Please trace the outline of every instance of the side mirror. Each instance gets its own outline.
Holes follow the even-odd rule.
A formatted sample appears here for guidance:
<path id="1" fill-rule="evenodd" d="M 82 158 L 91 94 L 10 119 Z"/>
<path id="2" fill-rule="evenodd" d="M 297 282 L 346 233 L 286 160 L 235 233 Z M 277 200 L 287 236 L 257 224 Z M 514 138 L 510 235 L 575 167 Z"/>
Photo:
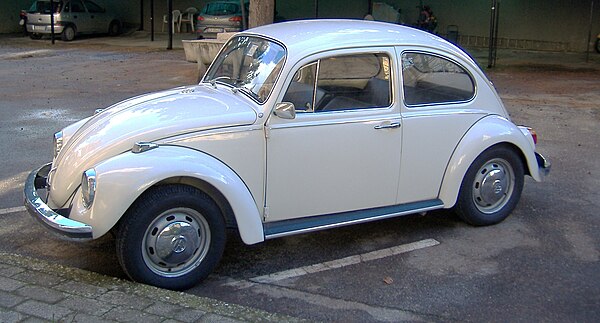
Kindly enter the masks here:
<path id="1" fill-rule="evenodd" d="M 283 119 L 295 119 L 296 115 L 295 107 L 293 103 L 287 102 L 281 102 L 283 103 L 278 103 L 275 108 L 274 113 L 277 116 Z"/>

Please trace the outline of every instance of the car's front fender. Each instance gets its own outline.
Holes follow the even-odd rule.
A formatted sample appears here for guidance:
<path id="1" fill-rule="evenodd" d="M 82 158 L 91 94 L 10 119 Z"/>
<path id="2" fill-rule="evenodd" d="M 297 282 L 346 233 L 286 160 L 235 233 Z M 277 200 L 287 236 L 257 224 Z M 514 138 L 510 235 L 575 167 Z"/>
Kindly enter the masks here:
<path id="1" fill-rule="evenodd" d="M 485 150 L 497 144 L 505 143 L 512 144 L 520 150 L 525 159 L 525 163 L 524 167 L 529 170 L 529 173 L 537 182 L 542 180 L 535 154 L 535 147 L 532 139 L 527 137 L 519 128 L 509 120 L 503 117 L 495 115 L 491 115 L 481 119 L 470 128 L 460 141 L 455 150 L 446 168 L 439 195 L 444 204 L 445 209 L 453 207 L 457 200 L 462 181 L 469 167 L 480 154 Z"/>
<path id="2" fill-rule="evenodd" d="M 88 210 L 83 206 L 80 188 L 76 193 L 71 211 L 70 218 L 92 226 L 94 238 L 102 236 L 112 228 L 135 200 L 149 188 L 158 183 L 172 178 L 187 177 L 199 179 L 213 186 L 227 199 L 234 213 L 242 240 L 248 244 L 252 244 L 264 241 L 263 227 L 260 213 L 252 196 L 247 187 L 237 174 L 220 161 L 213 157 L 204 153 L 184 147 L 166 145 L 140 153 L 126 152 L 97 164 L 94 168 L 96 172 L 96 190 L 94 202 Z"/>

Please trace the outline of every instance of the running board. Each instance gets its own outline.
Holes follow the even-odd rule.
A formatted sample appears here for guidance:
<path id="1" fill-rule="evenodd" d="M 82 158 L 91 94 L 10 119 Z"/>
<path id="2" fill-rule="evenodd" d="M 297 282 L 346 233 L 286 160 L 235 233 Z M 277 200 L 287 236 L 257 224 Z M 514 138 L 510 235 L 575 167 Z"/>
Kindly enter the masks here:
<path id="1" fill-rule="evenodd" d="M 337 213 L 315 216 L 265 223 L 264 225 L 265 239 L 271 239 L 291 235 L 317 231 L 332 228 L 367 222 L 417 213 L 443 208 L 442 200 L 436 199 L 419 202 L 361 210 Z"/>

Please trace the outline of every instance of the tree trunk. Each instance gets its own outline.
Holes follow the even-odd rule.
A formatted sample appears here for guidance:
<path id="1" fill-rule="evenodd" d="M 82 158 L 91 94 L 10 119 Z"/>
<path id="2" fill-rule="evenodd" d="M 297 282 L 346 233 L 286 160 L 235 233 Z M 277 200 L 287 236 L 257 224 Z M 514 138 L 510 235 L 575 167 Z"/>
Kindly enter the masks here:
<path id="1" fill-rule="evenodd" d="M 259 26 L 273 23 L 274 19 L 275 0 L 250 0 L 249 7 L 249 28 L 251 28 Z"/>

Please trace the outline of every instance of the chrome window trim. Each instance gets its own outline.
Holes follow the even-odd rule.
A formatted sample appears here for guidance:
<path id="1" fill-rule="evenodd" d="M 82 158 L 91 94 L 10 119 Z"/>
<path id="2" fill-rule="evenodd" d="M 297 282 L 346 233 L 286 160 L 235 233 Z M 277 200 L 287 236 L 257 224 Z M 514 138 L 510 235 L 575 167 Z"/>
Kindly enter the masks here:
<path id="1" fill-rule="evenodd" d="M 459 104 L 468 103 L 473 101 L 477 95 L 478 89 L 478 84 L 475 80 L 475 78 L 470 71 L 461 64 L 455 60 L 447 56 L 440 54 L 425 51 L 409 50 L 401 50 L 399 59 L 401 63 L 404 54 L 409 53 L 422 54 L 437 57 L 451 62 L 455 64 L 464 70 L 471 80 L 473 87 L 473 95 L 467 100 L 455 101 L 437 102 L 433 103 L 413 104 L 408 104 L 406 103 L 404 87 L 404 72 L 401 67 L 401 72 L 400 79 L 402 91 L 402 101 L 404 105 L 408 108 L 430 107 L 435 106 L 453 104 Z M 402 65 L 400 62 L 400 68 Z"/>
<path id="2" fill-rule="evenodd" d="M 373 51 L 360 51 L 361 48 L 356 48 L 357 52 L 349 52 L 321 57 L 315 61 L 310 62 L 301 66 L 298 71 L 303 68 L 312 64 L 317 63 L 317 68 L 315 78 L 315 83 L 313 89 L 313 96 L 312 105 L 310 110 L 305 110 L 295 111 L 299 114 L 303 114 L 316 113 L 320 114 L 341 113 L 356 111 L 380 109 L 388 109 L 393 108 L 395 102 L 394 79 L 396 77 L 394 65 L 394 60 L 395 54 L 393 51 L 393 47 L 390 47 L 389 51 L 382 50 L 379 48 Z M 390 64 L 389 79 L 389 92 L 390 102 L 388 106 L 376 106 L 372 107 L 343 109 L 332 111 L 315 111 L 314 107 L 316 103 L 316 91 L 318 84 L 321 60 L 335 57 L 357 55 L 361 55 L 364 54 L 380 54 L 386 56 Z"/>

